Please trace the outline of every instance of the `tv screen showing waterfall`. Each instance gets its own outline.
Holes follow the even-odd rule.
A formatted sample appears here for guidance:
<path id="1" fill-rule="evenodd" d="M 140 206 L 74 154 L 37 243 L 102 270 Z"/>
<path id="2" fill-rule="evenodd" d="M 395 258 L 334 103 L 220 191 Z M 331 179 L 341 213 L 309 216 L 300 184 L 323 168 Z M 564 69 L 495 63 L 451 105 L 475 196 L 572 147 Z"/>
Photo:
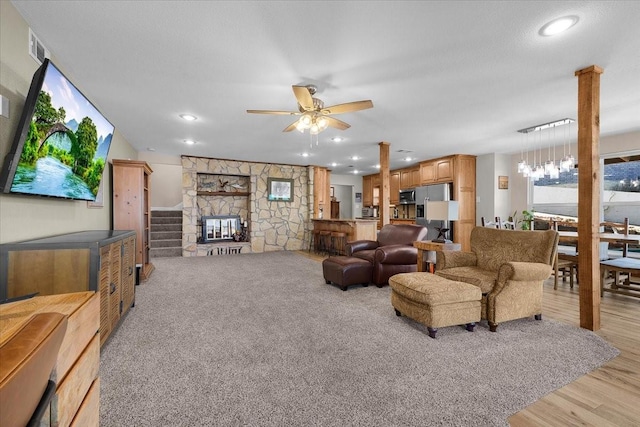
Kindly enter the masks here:
<path id="1" fill-rule="evenodd" d="M 18 125 L 12 147 L 6 157 L 0 179 L 1 192 L 94 201 L 97 196 L 113 135 L 114 127 L 93 105 L 47 58 L 33 76 L 30 89 Z"/>

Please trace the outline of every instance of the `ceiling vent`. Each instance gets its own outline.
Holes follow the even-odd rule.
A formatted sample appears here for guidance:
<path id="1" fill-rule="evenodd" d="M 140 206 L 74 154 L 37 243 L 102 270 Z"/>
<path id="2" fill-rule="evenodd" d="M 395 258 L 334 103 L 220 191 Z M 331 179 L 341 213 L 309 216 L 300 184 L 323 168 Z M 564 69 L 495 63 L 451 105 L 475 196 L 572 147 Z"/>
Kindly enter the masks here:
<path id="1" fill-rule="evenodd" d="M 37 61 L 40 65 L 43 63 L 45 58 L 50 58 L 50 53 L 31 29 L 29 29 L 29 52 L 33 59 Z"/>

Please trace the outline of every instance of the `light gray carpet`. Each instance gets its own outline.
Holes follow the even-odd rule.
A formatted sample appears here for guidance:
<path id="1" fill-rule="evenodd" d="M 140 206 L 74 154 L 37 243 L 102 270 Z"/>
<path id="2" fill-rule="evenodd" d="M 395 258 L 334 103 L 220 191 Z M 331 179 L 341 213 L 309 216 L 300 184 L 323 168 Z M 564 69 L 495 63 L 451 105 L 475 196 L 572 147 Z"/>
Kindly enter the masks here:
<path id="1" fill-rule="evenodd" d="M 154 258 L 156 269 L 148 281 L 137 287 L 136 304 L 104 347 L 101 356 L 101 397 L 100 420 L 102 426 L 343 426 L 347 425 L 378 426 L 486 426 L 507 425 L 507 417 L 616 356 L 618 351 L 592 332 L 553 321 L 526 319 L 500 324 L 497 333 L 491 333 L 483 321 L 472 334 L 459 327 L 440 328 L 437 340 L 430 339 L 425 328 L 405 318 L 397 318 L 390 303 L 390 288 L 353 286 L 346 292 L 324 282 L 319 262 L 289 251 L 273 253 L 191 258 Z"/>

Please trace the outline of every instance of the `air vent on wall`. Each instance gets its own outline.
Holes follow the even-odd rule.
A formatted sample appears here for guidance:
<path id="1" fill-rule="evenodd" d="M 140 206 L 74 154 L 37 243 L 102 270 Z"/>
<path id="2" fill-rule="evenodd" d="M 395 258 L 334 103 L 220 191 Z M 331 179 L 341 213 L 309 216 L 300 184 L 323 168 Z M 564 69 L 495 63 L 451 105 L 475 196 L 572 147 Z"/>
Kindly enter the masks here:
<path id="1" fill-rule="evenodd" d="M 42 64 L 45 58 L 50 58 L 50 52 L 42 43 L 31 29 L 29 29 L 29 52 L 32 57 L 40 64 Z"/>

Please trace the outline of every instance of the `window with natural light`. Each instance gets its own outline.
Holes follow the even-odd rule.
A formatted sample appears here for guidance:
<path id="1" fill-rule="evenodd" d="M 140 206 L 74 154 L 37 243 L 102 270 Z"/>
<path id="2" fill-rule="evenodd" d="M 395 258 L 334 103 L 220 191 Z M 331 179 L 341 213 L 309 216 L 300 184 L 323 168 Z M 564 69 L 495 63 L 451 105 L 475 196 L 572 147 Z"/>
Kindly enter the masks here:
<path id="1" fill-rule="evenodd" d="M 604 214 L 603 221 L 621 223 L 628 217 L 631 233 L 640 233 L 640 155 L 620 157 L 607 157 L 602 160 L 603 170 L 602 196 L 601 200 Z M 568 172 L 560 173 L 559 178 L 551 179 L 546 176 L 533 183 L 533 209 L 538 216 L 550 216 L 565 219 L 577 219 L 578 213 L 578 169 L 572 169 Z M 632 247 L 628 249 L 636 256 L 640 256 L 640 248 Z"/>

